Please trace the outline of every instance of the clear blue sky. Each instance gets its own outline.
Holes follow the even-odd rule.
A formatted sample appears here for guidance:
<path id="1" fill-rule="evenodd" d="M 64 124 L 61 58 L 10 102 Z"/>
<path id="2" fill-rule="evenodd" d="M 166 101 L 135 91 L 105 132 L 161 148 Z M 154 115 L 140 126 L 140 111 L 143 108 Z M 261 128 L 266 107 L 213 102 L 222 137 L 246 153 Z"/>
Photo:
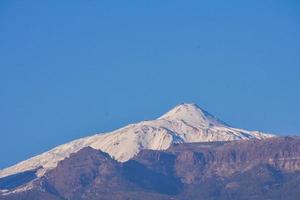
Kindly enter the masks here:
<path id="1" fill-rule="evenodd" d="M 296 0 L 279 1 L 274 0 L 228 1 L 179 1 L 173 0 L 159 1 L 59 1 L 51 0 L 47 1 L 33 0 L 25 1 L 1 0 L 0 6 L 0 169 L 40 153 L 62 143 L 98 132 L 116 129 L 126 124 L 142 120 L 155 118 L 177 104 L 183 102 L 194 102 L 233 126 L 253 130 L 259 130 L 283 135 L 300 133 L 300 2 Z"/>

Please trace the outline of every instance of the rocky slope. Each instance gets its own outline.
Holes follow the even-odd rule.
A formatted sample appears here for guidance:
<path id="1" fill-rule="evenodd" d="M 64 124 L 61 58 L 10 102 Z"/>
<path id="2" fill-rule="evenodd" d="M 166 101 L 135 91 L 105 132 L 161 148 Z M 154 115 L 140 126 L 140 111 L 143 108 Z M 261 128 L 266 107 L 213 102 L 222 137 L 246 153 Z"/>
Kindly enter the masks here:
<path id="1" fill-rule="evenodd" d="M 244 130 L 231 127 L 199 107 L 194 104 L 181 104 L 159 118 L 151 121 L 145 121 L 138 123 L 129 125 L 125 127 L 109 133 L 103 133 L 80 139 L 64 144 L 42 154 L 29 159 L 6 169 L 0 171 L 0 178 L 30 170 L 37 170 L 36 176 L 41 176 L 47 171 L 56 167 L 58 162 L 66 158 L 72 153 L 74 153 L 85 147 L 89 146 L 107 153 L 116 160 L 123 162 L 128 160 L 144 149 L 161 150 L 165 150 L 175 143 L 223 141 L 228 141 L 254 138 L 261 139 L 272 137 L 273 135 L 261 133 L 262 132 Z"/>
<path id="2" fill-rule="evenodd" d="M 60 162 L 57 167 L 49 171 L 45 175 L 30 182 L 30 186 L 22 184 L 9 192 L 3 192 L 0 196 L 0 200 L 33 199 L 41 199 L 56 200 L 60 199 L 81 200 L 106 200 L 110 199 L 121 200 L 156 199 L 165 200 L 169 199 L 178 200 L 188 199 L 193 200 L 244 200 L 248 199 L 263 200 L 267 199 L 278 200 L 295 200 L 300 199 L 300 137 L 277 137 L 260 140 L 255 139 L 225 142 L 174 144 L 166 150 L 161 151 L 153 150 L 143 150 L 132 159 L 126 162 L 119 162 L 113 159 L 106 153 L 88 147 L 70 155 L 70 157 Z M 10 183 L 6 180 L 9 185 L 14 185 L 14 178 Z M 24 187 L 28 188 L 22 191 Z"/>

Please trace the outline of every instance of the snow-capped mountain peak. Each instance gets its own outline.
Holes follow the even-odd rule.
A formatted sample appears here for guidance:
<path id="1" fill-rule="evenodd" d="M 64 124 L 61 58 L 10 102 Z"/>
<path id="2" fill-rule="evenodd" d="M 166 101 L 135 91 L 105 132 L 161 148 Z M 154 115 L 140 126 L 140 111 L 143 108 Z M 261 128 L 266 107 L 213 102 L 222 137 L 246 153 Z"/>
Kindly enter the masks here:
<path id="1" fill-rule="evenodd" d="M 193 125 L 198 126 L 200 125 L 205 126 L 227 126 L 226 124 L 214 116 L 198 106 L 197 104 L 193 103 L 182 103 L 171 110 L 159 118 L 160 119 L 168 120 L 171 121 L 180 120 Z"/>
<path id="2" fill-rule="evenodd" d="M 40 176 L 45 172 L 55 167 L 58 162 L 85 147 L 89 146 L 107 153 L 113 158 L 121 162 L 127 161 L 139 153 L 142 149 L 163 150 L 169 148 L 173 143 L 196 142 L 228 141 L 254 138 L 261 139 L 274 136 L 256 131 L 250 131 L 234 128 L 227 125 L 195 104 L 185 103 L 177 106 L 157 119 L 150 121 L 144 121 L 126 126 L 117 130 L 107 133 L 102 133 L 72 141 L 68 143 L 58 146 L 51 150 L 22 162 L 13 166 L 0 171 L 0 178 L 29 170 L 39 169 L 37 175 Z"/>

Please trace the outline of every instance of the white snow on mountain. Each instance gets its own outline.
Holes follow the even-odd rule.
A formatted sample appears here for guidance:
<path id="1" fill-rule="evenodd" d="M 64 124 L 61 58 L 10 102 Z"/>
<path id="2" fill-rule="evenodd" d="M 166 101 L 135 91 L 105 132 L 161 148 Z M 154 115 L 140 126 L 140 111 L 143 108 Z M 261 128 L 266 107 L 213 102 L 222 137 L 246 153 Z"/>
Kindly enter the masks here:
<path id="1" fill-rule="evenodd" d="M 256 138 L 257 139 L 262 139 L 275 136 L 256 131 L 249 131 L 230 127 L 226 124 L 194 104 L 180 104 L 167 113 L 156 120 L 148 121 L 143 121 L 139 123 L 129 125 L 123 128 L 107 133 L 102 133 L 72 141 L 68 143 L 59 146 L 49 151 L 19 163 L 13 166 L 0 171 L 0 177 L 3 177 L 21 172 L 42 167 L 37 174 L 39 176 L 43 175 L 46 171 L 55 167 L 59 161 L 63 160 L 72 153 L 76 152 L 85 147 L 90 146 L 108 153 L 118 161 L 123 162 L 128 160 L 134 156 L 142 149 L 165 150 L 173 143 L 194 142 L 227 141 Z"/>

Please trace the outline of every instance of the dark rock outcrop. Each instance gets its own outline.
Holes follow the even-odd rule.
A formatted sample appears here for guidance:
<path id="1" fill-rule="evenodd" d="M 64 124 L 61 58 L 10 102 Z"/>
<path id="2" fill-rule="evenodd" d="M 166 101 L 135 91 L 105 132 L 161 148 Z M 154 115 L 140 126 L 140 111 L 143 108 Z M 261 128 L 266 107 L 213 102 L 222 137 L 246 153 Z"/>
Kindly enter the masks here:
<path id="1" fill-rule="evenodd" d="M 276 200 L 300 200 L 300 138 L 294 137 L 279 137 L 262 140 L 257 140 L 226 142 L 182 144 L 177 144 L 165 151 L 142 150 L 134 159 L 124 163 L 120 163 L 110 158 L 109 154 L 90 148 L 85 148 L 59 163 L 57 167 L 32 183 L 34 187 L 27 191 L 0 196 L 0 200 L 29 199 L 37 199 L 56 200 L 60 199 L 81 200 L 106 200 L 110 199 L 119 200 L 152 199 L 165 200 L 169 199 L 180 200 L 244 200 L 248 199 L 261 200 L 269 199 Z"/>

